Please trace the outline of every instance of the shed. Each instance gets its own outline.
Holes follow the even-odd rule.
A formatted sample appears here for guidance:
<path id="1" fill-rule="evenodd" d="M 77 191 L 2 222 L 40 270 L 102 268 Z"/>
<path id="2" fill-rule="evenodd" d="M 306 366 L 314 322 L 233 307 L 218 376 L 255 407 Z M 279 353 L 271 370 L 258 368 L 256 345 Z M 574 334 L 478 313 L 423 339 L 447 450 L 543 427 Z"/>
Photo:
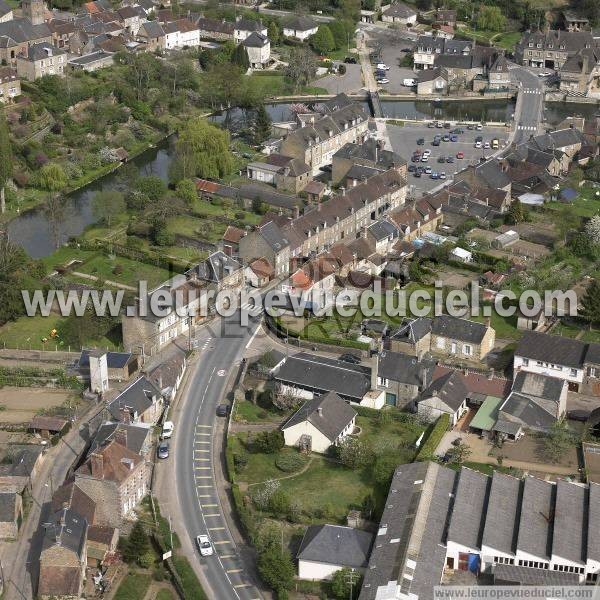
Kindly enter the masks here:
<path id="1" fill-rule="evenodd" d="M 499 235 L 493 241 L 492 239 L 491 245 L 493 248 L 500 249 L 507 247 L 520 239 L 519 233 L 513 230 L 509 230 L 504 233 Z"/>
<path id="2" fill-rule="evenodd" d="M 464 263 L 468 263 L 473 261 L 473 254 L 469 251 L 459 247 L 455 247 L 450 253 L 451 259 Z"/>
<path id="3" fill-rule="evenodd" d="M 492 430 L 498 418 L 499 408 L 503 401 L 502 398 L 491 396 L 486 396 L 485 399 L 477 412 L 469 424 L 471 429 L 478 430 L 485 432 L 493 431 Z"/>
<path id="4" fill-rule="evenodd" d="M 526 193 L 519 196 L 518 199 L 522 204 L 532 206 L 539 206 L 544 204 L 544 196 L 541 194 L 530 193 Z"/>
<path id="5" fill-rule="evenodd" d="M 30 430 L 35 433 L 39 433 L 43 437 L 49 438 L 51 435 L 63 433 L 69 422 L 65 419 L 57 417 L 36 415 L 30 423 Z"/>

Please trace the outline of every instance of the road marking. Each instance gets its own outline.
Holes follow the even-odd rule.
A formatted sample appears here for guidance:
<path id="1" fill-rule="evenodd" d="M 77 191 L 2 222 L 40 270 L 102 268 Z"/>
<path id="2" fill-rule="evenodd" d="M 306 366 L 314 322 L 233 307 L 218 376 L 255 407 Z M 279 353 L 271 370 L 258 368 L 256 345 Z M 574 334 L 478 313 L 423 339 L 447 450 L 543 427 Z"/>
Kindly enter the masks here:
<path id="1" fill-rule="evenodd" d="M 208 428 L 210 429 L 214 426 L 210 425 L 204 425 L 196 424 L 196 428 Z"/>
<path id="2" fill-rule="evenodd" d="M 218 504 L 205 504 L 201 505 L 201 508 L 213 508 L 218 506 Z"/>
<path id="3" fill-rule="evenodd" d="M 239 584 L 232 586 L 235 588 L 243 588 L 250 587 L 250 584 L 248 583 L 241 583 L 243 584 Z"/>
<path id="4" fill-rule="evenodd" d="M 198 471 L 199 470 L 210 470 L 213 468 L 211 467 L 194 467 L 194 470 Z"/>
<path id="5" fill-rule="evenodd" d="M 217 545 L 232 544 L 232 541 L 230 540 L 223 540 L 221 541 L 213 541 L 213 545 Z"/>
<path id="6" fill-rule="evenodd" d="M 209 514 L 204 514 L 204 517 L 219 517 L 222 515 L 219 513 L 213 513 Z"/>
<path id="7" fill-rule="evenodd" d="M 219 558 L 223 559 L 236 558 L 236 555 L 232 554 L 228 554 L 226 555 L 219 555 Z"/>
<path id="8" fill-rule="evenodd" d="M 216 531 L 225 530 L 225 527 L 211 527 L 210 526 L 209 531 Z"/>
<path id="9" fill-rule="evenodd" d="M 238 573 L 243 571 L 243 569 L 230 569 L 226 571 L 228 572 L 226 573 Z"/>
<path id="10" fill-rule="evenodd" d="M 207 441 L 195 440 L 194 444 L 203 444 L 205 445 L 210 444 L 213 442 Z M 201 452 L 204 450 L 194 450 L 197 452 Z"/>
<path id="11" fill-rule="evenodd" d="M 224 377 L 226 374 L 226 370 L 224 369 L 220 369 L 217 373 L 218 376 L 220 377 Z"/>
<path id="12" fill-rule="evenodd" d="M 199 436 L 205 436 L 209 437 L 213 435 L 210 433 L 197 433 L 194 435 Z"/>
<path id="13" fill-rule="evenodd" d="M 201 494 L 197 496 L 199 497 L 197 498 L 211 498 L 212 500 L 213 495 L 211 494 Z"/>
<path id="14" fill-rule="evenodd" d="M 213 477 L 211 476 L 196 476 L 197 479 L 213 479 Z"/>
<path id="15" fill-rule="evenodd" d="M 194 452 L 197 453 L 210 453 L 210 450 L 196 450 L 195 448 Z"/>
<path id="16" fill-rule="evenodd" d="M 196 458 L 195 457 L 194 462 L 208 462 L 212 459 L 208 458 Z"/>

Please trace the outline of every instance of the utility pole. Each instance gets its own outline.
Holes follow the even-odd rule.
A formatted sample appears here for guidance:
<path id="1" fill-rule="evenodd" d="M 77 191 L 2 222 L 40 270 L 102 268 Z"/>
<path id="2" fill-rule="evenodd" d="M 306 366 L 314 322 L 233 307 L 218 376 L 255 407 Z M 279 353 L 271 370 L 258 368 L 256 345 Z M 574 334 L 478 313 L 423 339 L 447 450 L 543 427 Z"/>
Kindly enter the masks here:
<path id="1" fill-rule="evenodd" d="M 169 513 L 169 520 L 168 518 L 169 523 L 170 537 L 170 550 L 173 550 L 173 533 L 171 521 L 171 516 Z"/>
<path id="2" fill-rule="evenodd" d="M 349 585 L 349 600 L 353 600 L 353 586 L 356 581 L 355 577 L 359 574 L 353 569 L 351 569 L 347 576 L 347 582 Z"/>

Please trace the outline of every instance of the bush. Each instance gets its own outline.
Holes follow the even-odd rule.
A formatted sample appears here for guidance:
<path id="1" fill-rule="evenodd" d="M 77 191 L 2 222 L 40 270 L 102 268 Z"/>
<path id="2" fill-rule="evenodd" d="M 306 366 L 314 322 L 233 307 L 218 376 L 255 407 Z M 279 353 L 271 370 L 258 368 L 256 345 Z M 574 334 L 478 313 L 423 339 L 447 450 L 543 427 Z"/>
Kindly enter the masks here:
<path id="1" fill-rule="evenodd" d="M 295 451 L 278 454 L 275 462 L 276 466 L 283 472 L 290 473 L 300 470 L 306 464 L 308 460 L 307 456 Z"/>
<path id="2" fill-rule="evenodd" d="M 435 456 L 435 451 L 441 440 L 444 434 L 448 431 L 450 423 L 449 414 L 444 414 L 439 417 L 416 456 L 414 461 L 426 461 L 431 459 Z"/>
<path id="3" fill-rule="evenodd" d="M 283 434 L 278 430 L 271 431 L 260 432 L 253 441 L 253 447 L 256 451 L 268 454 L 272 454 L 278 452 L 285 445 Z"/>
<path id="4" fill-rule="evenodd" d="M 344 75 L 346 72 L 346 67 L 344 64 L 340 64 L 338 68 L 338 72 L 340 75 Z"/>

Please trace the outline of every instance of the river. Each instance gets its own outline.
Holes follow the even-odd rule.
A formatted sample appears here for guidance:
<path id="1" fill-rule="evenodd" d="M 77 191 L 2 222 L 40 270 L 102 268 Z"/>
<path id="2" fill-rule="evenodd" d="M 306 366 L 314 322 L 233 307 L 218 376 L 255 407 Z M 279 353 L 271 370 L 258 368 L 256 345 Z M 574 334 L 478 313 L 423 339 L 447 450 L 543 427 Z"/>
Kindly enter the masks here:
<path id="1" fill-rule="evenodd" d="M 450 101 L 440 102 L 382 101 L 385 116 L 398 119 L 433 118 L 459 120 L 509 121 L 514 111 L 514 101 L 470 101 L 462 102 Z M 34 209 L 18 216 L 9 223 L 8 230 L 11 239 L 20 245 L 35 259 L 50 255 L 55 250 L 52 233 L 47 217 L 41 209 Z M 68 217 L 62 225 L 60 235 L 62 244 L 72 237 L 81 235 L 85 228 L 95 222 L 91 207 L 94 194 L 99 190 L 113 188 L 119 179 L 115 173 L 111 173 L 68 196 L 66 211 Z M 174 136 L 154 148 L 147 150 L 132 160 L 141 175 L 157 175 L 167 182 L 169 166 L 173 155 Z M 597 113 L 596 105 L 548 103 L 544 111 L 545 120 L 551 126 L 555 126 L 567 116 L 578 115 L 590 117 Z M 237 108 L 214 115 L 211 120 L 224 125 L 232 131 L 240 130 L 248 126 L 248 112 Z M 266 106 L 271 119 L 276 122 L 290 120 L 292 116 L 290 111 L 291 103 L 279 103 Z"/>

